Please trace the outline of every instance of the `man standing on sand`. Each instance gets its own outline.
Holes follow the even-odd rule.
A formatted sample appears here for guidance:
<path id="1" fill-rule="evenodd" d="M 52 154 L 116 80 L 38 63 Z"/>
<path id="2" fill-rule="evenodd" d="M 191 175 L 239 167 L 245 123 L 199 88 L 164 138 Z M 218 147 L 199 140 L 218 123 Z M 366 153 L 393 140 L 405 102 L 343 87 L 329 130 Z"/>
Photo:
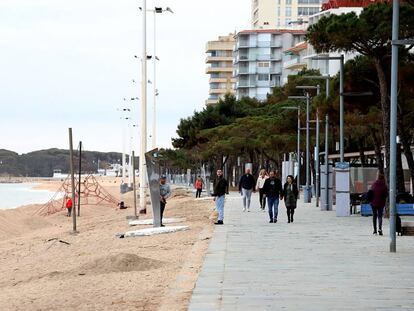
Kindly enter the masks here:
<path id="1" fill-rule="evenodd" d="M 217 177 L 214 183 L 214 194 L 213 192 L 214 199 L 218 213 L 218 219 L 216 223 L 214 224 L 219 225 L 223 225 L 224 213 L 224 208 L 225 194 L 228 194 L 228 184 L 227 180 L 223 177 L 223 173 L 222 170 L 217 170 Z"/>
<path id="2" fill-rule="evenodd" d="M 166 183 L 166 177 L 165 175 L 161 175 L 160 182 L 160 212 L 161 222 L 161 226 L 164 227 L 162 220 L 163 218 L 163 214 L 165 209 L 166 203 L 166 199 L 170 197 L 171 195 L 171 190 L 169 184 Z"/>
<path id="3" fill-rule="evenodd" d="M 239 191 L 240 193 L 243 197 L 243 212 L 245 212 L 247 206 L 247 211 L 250 212 L 251 195 L 254 190 L 255 185 L 256 183 L 254 177 L 252 176 L 250 168 L 246 168 L 245 174 L 240 178 L 239 185 Z"/>

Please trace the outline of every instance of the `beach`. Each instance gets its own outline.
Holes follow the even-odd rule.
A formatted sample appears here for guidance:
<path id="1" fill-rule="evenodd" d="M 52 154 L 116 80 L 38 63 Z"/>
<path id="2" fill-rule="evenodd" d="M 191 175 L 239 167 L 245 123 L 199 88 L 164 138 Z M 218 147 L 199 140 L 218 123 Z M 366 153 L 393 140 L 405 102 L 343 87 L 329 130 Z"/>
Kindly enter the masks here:
<path id="1" fill-rule="evenodd" d="M 212 222 L 209 218 L 213 210 L 213 200 L 197 200 L 184 189 L 175 189 L 166 209 L 165 217 L 185 218 L 184 224 L 191 228 L 187 231 L 153 236 L 118 239 L 115 234 L 149 226 L 129 227 L 126 217 L 135 214 L 132 207 L 133 197 L 132 191 L 121 197 L 119 193 L 120 179 L 109 179 L 98 178 L 99 182 L 117 199 L 123 199 L 129 208 L 123 211 L 107 205 L 92 206 L 82 206 L 81 215 L 77 220 L 78 235 L 72 234 L 72 219 L 66 216 L 66 212 L 62 211 L 49 216 L 34 215 L 42 205 L 31 205 L 9 210 L 0 210 L 0 273 L 2 277 L 0 281 L 0 310 L 186 310 L 195 283 L 213 230 Z M 59 187 L 60 181 L 44 181 L 36 188 L 56 191 Z M 151 211 L 149 207 L 146 215 L 141 215 L 140 219 L 151 218 Z"/>

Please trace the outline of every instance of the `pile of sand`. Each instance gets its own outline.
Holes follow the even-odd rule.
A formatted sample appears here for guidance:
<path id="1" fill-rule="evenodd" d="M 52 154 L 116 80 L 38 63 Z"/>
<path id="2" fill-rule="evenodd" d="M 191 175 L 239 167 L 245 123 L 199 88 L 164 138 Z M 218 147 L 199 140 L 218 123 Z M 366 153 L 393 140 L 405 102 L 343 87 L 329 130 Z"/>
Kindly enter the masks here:
<path id="1" fill-rule="evenodd" d="M 117 272 L 145 271 L 161 268 L 164 264 L 164 262 L 153 259 L 138 256 L 134 254 L 122 253 L 107 256 L 96 259 L 86 264 L 80 268 L 75 270 L 79 273 L 84 274 L 105 274 Z"/>

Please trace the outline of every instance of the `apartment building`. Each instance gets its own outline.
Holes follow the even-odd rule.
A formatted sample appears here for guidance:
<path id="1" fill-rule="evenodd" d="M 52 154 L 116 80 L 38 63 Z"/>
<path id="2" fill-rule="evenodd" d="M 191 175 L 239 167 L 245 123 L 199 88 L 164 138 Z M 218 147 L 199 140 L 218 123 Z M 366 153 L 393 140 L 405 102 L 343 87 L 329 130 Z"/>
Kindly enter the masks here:
<path id="1" fill-rule="evenodd" d="M 208 42 L 206 46 L 206 51 L 207 55 L 206 62 L 207 66 L 206 73 L 210 76 L 209 81 L 210 88 L 209 89 L 209 96 L 205 103 L 208 105 L 218 103 L 219 99 L 224 97 L 226 93 L 235 94 L 235 80 L 233 76 L 233 53 L 235 42 L 234 34 L 230 34 L 227 36 L 220 36 L 217 40 Z"/>
<path id="2" fill-rule="evenodd" d="M 308 17 L 320 11 L 322 0 L 252 0 L 252 29 L 306 29 L 308 25 Z"/>
<path id="3" fill-rule="evenodd" d="M 234 59 L 234 76 L 236 80 L 236 98 L 248 97 L 255 98 L 259 100 L 265 100 L 268 94 L 272 93 L 272 88 L 282 85 L 287 82 L 287 76 L 295 72 L 291 70 L 283 67 L 283 62 L 290 59 L 290 55 L 287 56 L 282 52 L 304 41 L 305 31 L 301 30 L 271 29 L 266 30 L 247 30 L 240 32 L 236 35 L 236 39 Z"/>
<path id="4" fill-rule="evenodd" d="M 291 70 L 291 74 L 295 74 L 306 68 L 307 68 L 307 59 L 305 59 L 307 55 L 307 51 L 308 43 L 306 42 L 301 42 L 288 49 L 283 52 L 285 56 L 284 55 L 283 69 L 286 70 Z"/>
<path id="5" fill-rule="evenodd" d="M 358 15 L 362 12 L 363 8 L 376 1 L 374 0 L 324 0 L 322 4 L 322 11 L 319 12 L 309 17 L 309 25 L 316 24 L 322 17 L 332 15 L 339 15 L 353 12 Z M 307 48 L 306 55 L 307 68 L 312 69 L 318 69 L 322 75 L 336 75 L 339 71 L 340 65 L 340 61 L 318 60 L 314 60 L 311 58 L 318 56 L 313 47 L 309 44 Z M 325 56 L 337 57 L 343 54 L 345 62 L 350 59 L 354 58 L 357 54 L 353 53 L 326 53 L 322 55 Z"/>

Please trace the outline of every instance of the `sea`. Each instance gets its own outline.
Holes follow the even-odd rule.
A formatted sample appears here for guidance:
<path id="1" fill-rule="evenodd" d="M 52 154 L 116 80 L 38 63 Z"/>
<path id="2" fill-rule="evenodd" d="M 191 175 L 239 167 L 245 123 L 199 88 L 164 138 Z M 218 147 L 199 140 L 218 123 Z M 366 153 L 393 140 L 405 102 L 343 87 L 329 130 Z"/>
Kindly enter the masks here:
<path id="1" fill-rule="evenodd" d="M 16 208 L 23 205 L 36 204 L 42 204 L 46 203 L 53 197 L 55 193 L 47 190 L 36 190 L 32 188 L 38 184 L 34 183 L 0 183 L 0 209 L 11 209 Z"/>

